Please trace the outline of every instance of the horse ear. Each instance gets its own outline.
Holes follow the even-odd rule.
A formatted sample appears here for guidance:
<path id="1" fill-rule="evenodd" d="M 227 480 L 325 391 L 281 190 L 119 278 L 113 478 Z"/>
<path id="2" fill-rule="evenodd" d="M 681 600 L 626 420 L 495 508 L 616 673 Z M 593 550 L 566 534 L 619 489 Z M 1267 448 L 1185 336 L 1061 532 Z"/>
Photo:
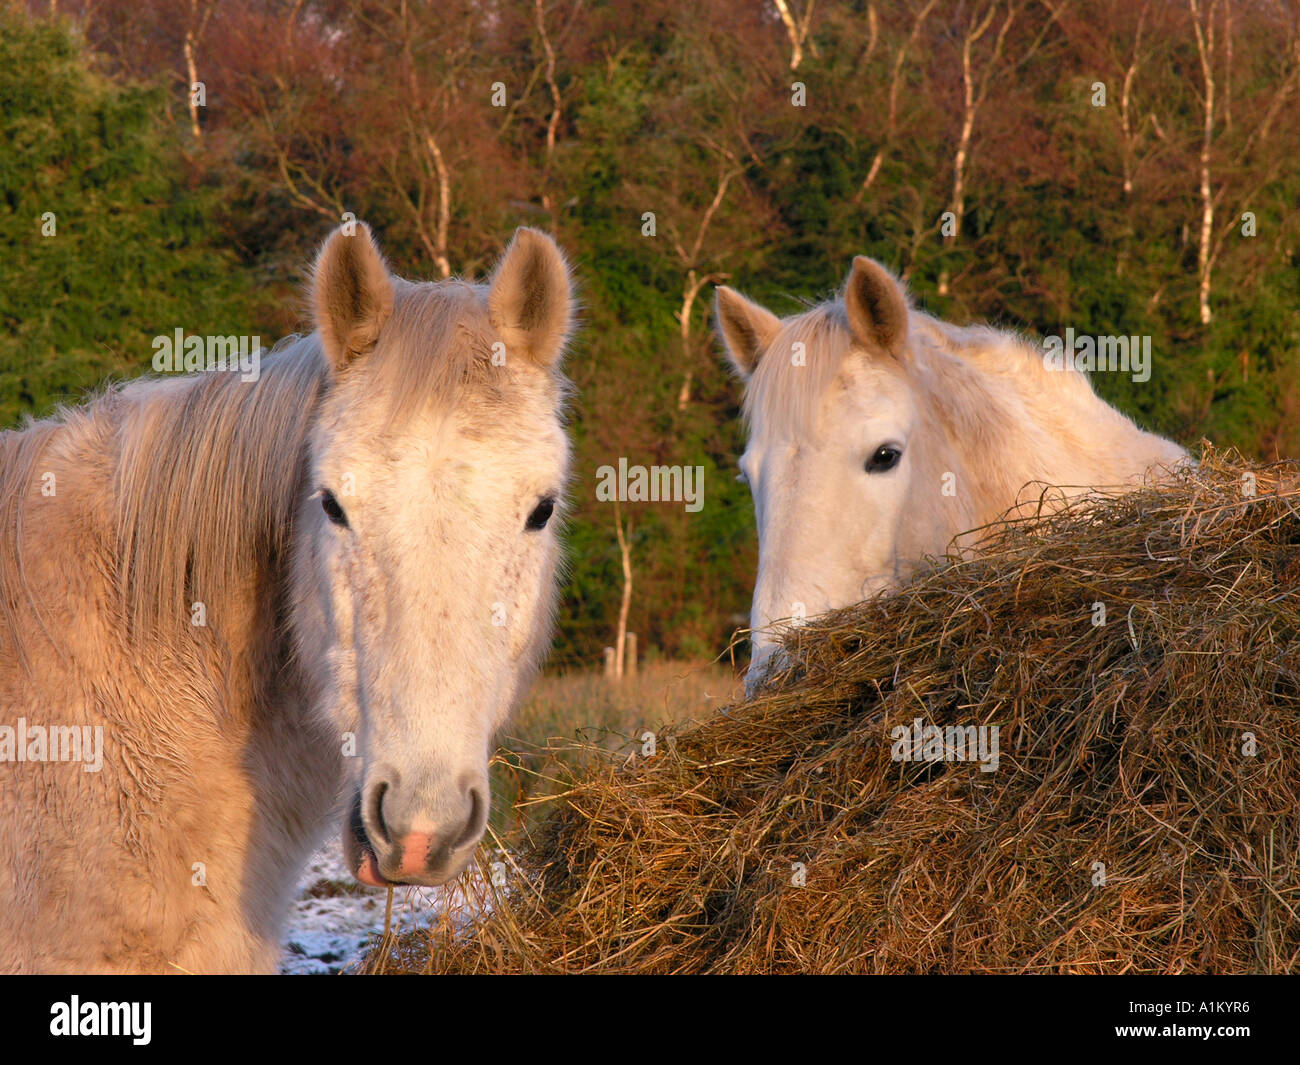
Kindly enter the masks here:
<path id="1" fill-rule="evenodd" d="M 761 354 L 780 329 L 780 321 L 774 314 L 726 286 L 718 286 L 715 298 L 715 328 L 726 349 L 731 364 L 741 376 L 747 379 L 755 370 Z"/>
<path id="2" fill-rule="evenodd" d="M 865 256 L 858 256 L 854 259 L 845 294 L 845 305 L 850 328 L 855 339 L 864 346 L 879 348 L 896 357 L 902 357 L 907 336 L 909 311 L 903 291 L 898 281 L 885 267 Z"/>
<path id="3" fill-rule="evenodd" d="M 393 309 L 394 289 L 392 279 L 367 224 L 357 223 L 353 232 L 346 226 L 336 229 L 327 240 L 318 257 L 314 269 L 313 296 L 315 323 L 330 365 L 337 374 L 354 360 L 372 350 Z"/>
<path id="4" fill-rule="evenodd" d="M 569 269 L 562 254 L 552 238 L 539 230 L 521 227 L 517 231 L 491 277 L 488 301 L 491 321 L 509 350 L 521 351 L 543 368 L 557 363 L 568 338 L 574 313 L 574 303 Z"/>

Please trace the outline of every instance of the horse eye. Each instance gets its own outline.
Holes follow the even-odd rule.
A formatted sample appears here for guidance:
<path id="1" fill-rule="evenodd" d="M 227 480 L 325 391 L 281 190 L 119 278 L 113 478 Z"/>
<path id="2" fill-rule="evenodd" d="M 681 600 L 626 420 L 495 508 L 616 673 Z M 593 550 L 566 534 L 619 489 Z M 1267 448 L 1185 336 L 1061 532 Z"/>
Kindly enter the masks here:
<path id="1" fill-rule="evenodd" d="M 332 493 L 327 490 L 322 490 L 321 499 L 322 507 L 329 520 L 340 527 L 348 527 L 347 517 Z"/>
<path id="2" fill-rule="evenodd" d="M 866 472 L 871 473 L 885 472 L 895 467 L 901 457 L 901 450 L 887 445 L 882 445 L 874 453 L 865 465 Z"/>
<path id="3" fill-rule="evenodd" d="M 545 497 L 541 501 L 528 517 L 526 524 L 528 530 L 539 530 L 545 527 L 549 521 L 554 511 L 555 501 L 553 497 Z"/>

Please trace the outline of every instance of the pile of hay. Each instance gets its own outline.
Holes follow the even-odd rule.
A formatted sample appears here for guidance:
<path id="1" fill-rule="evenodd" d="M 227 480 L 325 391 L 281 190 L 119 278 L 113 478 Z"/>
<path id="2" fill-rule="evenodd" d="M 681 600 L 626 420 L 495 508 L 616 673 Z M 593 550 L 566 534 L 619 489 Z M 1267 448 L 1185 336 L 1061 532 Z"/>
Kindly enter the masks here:
<path id="1" fill-rule="evenodd" d="M 1300 941 L 1300 472 L 1294 464 L 1250 466 L 1211 451 L 1182 482 L 991 531 L 978 560 L 951 563 L 898 594 L 815 620 L 786 644 L 795 665 L 765 694 L 672 737 L 659 735 L 654 758 L 606 759 L 567 786 L 539 836 L 516 854 L 482 924 L 447 923 L 387 943 L 370 960 L 375 971 L 745 973 L 918 972 L 1296 972 Z M 895 761 L 893 731 L 918 719 L 937 725 L 999 726 L 999 768 L 985 773 L 978 762 Z"/>

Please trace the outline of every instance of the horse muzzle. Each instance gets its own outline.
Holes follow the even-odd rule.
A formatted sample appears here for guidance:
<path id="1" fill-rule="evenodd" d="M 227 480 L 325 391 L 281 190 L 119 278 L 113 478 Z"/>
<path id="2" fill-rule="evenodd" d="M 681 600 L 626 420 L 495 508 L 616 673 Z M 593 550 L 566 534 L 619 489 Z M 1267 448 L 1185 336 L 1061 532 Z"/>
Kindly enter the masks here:
<path id="1" fill-rule="evenodd" d="M 358 881 L 375 887 L 402 884 L 433 886 L 450 881 L 466 867 L 486 827 L 488 810 L 486 783 L 472 783 L 459 789 L 455 805 L 461 809 L 453 816 L 402 815 L 400 804 L 394 800 L 394 786 L 383 779 L 355 792 L 343 833 L 345 861 Z"/>

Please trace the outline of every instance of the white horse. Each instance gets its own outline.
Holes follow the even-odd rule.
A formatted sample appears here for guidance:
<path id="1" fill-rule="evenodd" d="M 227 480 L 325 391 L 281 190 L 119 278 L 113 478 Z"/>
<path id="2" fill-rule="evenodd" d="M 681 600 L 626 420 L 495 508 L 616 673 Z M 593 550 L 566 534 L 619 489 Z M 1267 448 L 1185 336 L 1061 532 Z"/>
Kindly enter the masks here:
<path id="1" fill-rule="evenodd" d="M 732 365 L 746 383 L 744 409 L 750 439 L 739 464 L 754 498 L 759 539 L 759 567 L 751 614 L 753 652 L 747 685 L 752 694 L 772 667 L 777 624 L 851 604 L 896 587 L 928 556 L 942 555 L 958 534 L 989 523 L 1018 505 L 1038 506 L 1044 484 L 1065 487 L 1048 498 L 1049 505 L 1092 488 L 1131 488 L 1188 458 L 1182 448 L 1139 427 L 1101 400 L 1081 372 L 1048 368 L 1042 353 L 1017 336 L 985 327 L 956 328 L 911 308 L 896 278 L 872 259 L 856 257 L 842 298 L 783 320 L 725 286 L 716 291 L 716 324 Z"/>
<path id="2" fill-rule="evenodd" d="M 273 971 L 296 877 L 329 825 L 341 825 L 350 866 L 366 884 L 439 884 L 464 868 L 487 825 L 492 740 L 548 647 L 559 550 L 555 528 L 571 457 L 561 415 L 567 388 L 558 366 L 573 316 L 568 268 L 549 236 L 520 229 L 488 284 L 406 282 L 390 275 L 366 227 L 330 237 L 317 260 L 313 289 L 316 331 L 270 353 L 255 384 L 225 371 L 139 380 L 0 439 L 0 970 L 19 971 Z"/>

